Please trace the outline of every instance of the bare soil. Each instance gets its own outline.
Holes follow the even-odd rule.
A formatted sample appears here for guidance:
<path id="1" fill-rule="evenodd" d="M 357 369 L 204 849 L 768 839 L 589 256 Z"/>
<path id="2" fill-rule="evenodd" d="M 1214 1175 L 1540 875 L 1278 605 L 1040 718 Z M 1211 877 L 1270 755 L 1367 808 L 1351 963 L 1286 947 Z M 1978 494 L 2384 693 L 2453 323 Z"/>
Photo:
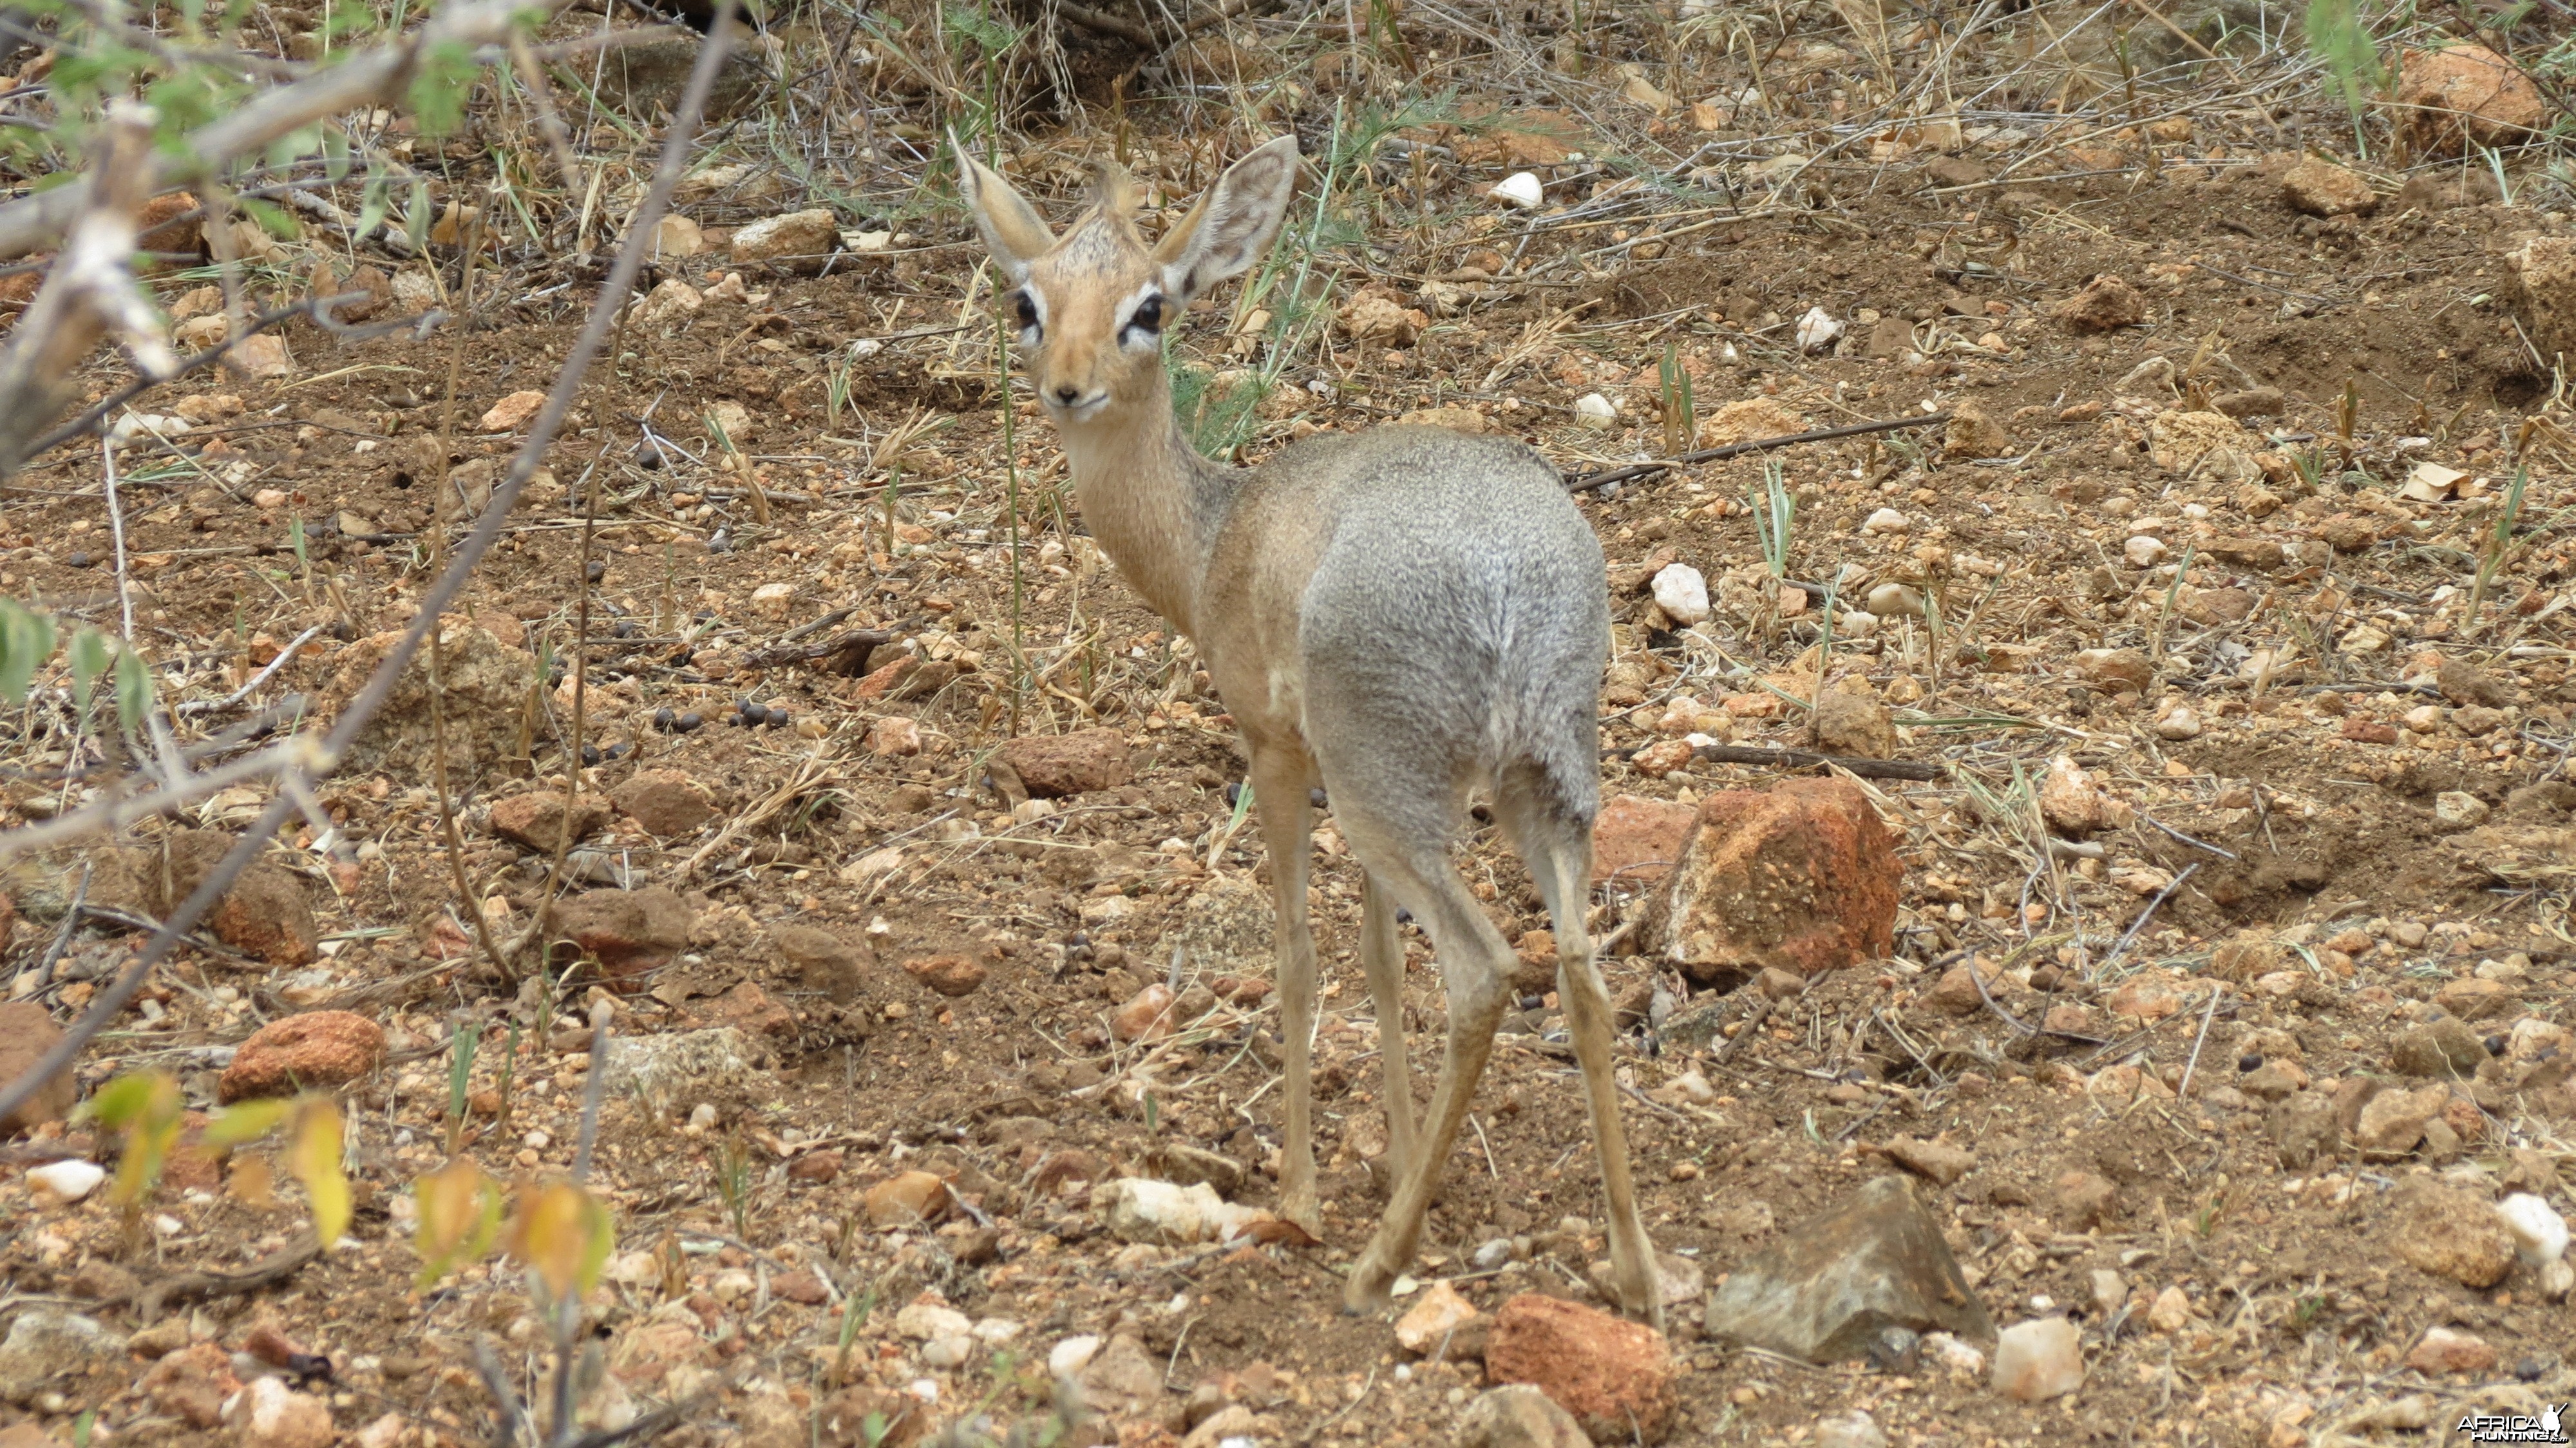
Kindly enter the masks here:
<path id="1" fill-rule="evenodd" d="M 1686 694 L 1734 720 L 1734 743 L 1809 743 L 1799 698 L 1820 664 L 1898 710 L 1900 757 L 1946 768 L 1940 780 L 1871 786 L 1904 844 L 1897 956 L 1821 978 L 1749 1034 L 1685 1046 L 1643 1020 L 1652 962 L 1605 960 L 1647 1222 L 1712 1280 L 1876 1174 L 1899 1136 L 1966 1147 L 1974 1169 L 1922 1188 L 1999 1323 L 2065 1310 L 2082 1323 L 2090 1376 L 2043 1405 L 1994 1395 L 1982 1377 L 1804 1364 L 1700 1340 L 1697 1303 L 1675 1309 L 1684 1442 L 1800 1442 L 1823 1416 L 1866 1408 L 1892 1439 L 2267 1445 L 2387 1435 L 2368 1414 L 2408 1394 L 2437 1402 L 2429 1428 L 2576 1396 L 2565 1306 L 2523 1268 L 2488 1290 L 2426 1275 L 2390 1246 L 2387 1192 L 2429 1170 L 2565 1205 L 2574 1095 L 2478 1077 L 2449 1153 L 2282 1164 L 2268 1105 L 2235 1084 L 2270 1061 L 2304 1071 L 2309 1091 L 2394 1077 L 2389 1038 L 2457 976 L 2509 987 L 2481 1033 L 2570 1024 L 2562 879 L 2498 879 L 2463 847 L 2458 795 L 2494 823 L 2564 831 L 2570 682 L 2565 404 L 2502 302 L 2507 252 L 2528 234 L 2566 235 L 2538 156 L 2525 201 L 2319 221 L 2288 210 L 2277 173 L 2301 143 L 2278 114 L 2212 104 L 2187 143 L 2104 137 L 2115 167 L 2038 160 L 1997 181 L 1914 147 L 1747 219 L 1657 222 L 1651 205 L 1607 231 L 1532 226 L 1478 198 L 1518 165 L 1437 158 L 1441 206 L 1373 265 L 1409 306 L 1486 250 L 1518 260 L 1409 347 L 1335 337 L 1290 361 L 1246 455 L 1420 407 L 1466 406 L 1573 473 L 1658 454 L 1656 365 L 1669 343 L 1694 374 L 1699 411 L 1770 397 L 1813 427 L 1974 405 L 2011 433 L 2004 457 L 1943 458 L 1939 428 L 1768 455 L 1799 502 L 1789 571 L 1848 604 L 1901 580 L 1941 601 L 1827 652 L 1812 607 L 1784 613 L 1745 499 L 1765 485 L 1761 456 L 1581 496 L 1611 559 L 1619 661 L 1636 697 L 1604 705 L 1604 793 L 1702 798 L 1773 774 L 1697 764 L 1659 779 L 1625 760 Z M 1326 1240 L 1220 1251 L 1126 1246 L 1106 1237 L 1086 1182 L 1154 1173 L 1174 1141 L 1231 1157 L 1266 1206 L 1278 1139 L 1275 1014 L 1215 1003 L 1148 1049 L 1117 1042 L 1110 1018 L 1163 973 L 1166 926 L 1214 877 L 1268 878 L 1254 831 L 1228 832 L 1240 766 L 1221 700 L 1085 536 L 1044 421 L 1006 400 L 962 216 L 901 218 L 896 242 L 677 321 L 630 321 L 461 609 L 565 681 L 529 703 L 532 759 L 489 762 L 454 782 L 468 887 L 460 899 L 428 759 L 330 780 L 321 799 L 360 866 L 338 877 L 300 835 L 278 852 L 303 878 L 331 952 L 310 972 L 184 950 L 151 1004 L 99 1039 L 80 1074 L 162 1066 L 213 1100 L 206 1052 L 299 1008 L 344 1006 L 379 1020 L 393 1056 L 354 1087 L 355 1242 L 258 1291 L 180 1307 L 193 1334 L 238 1349 L 255 1324 L 329 1357 L 333 1413 L 351 1435 L 385 1413 L 410 1443 L 477 1440 L 490 1409 L 468 1366 L 478 1336 L 540 1342 L 514 1268 L 483 1266 L 419 1291 L 399 1197 L 442 1158 L 446 1042 L 459 1021 L 484 1025 L 473 1150 L 497 1172 L 570 1163 L 592 979 L 505 981 L 478 955 L 470 918 L 515 933 L 547 898 L 545 859 L 482 826 L 495 797 L 564 785 L 580 659 L 586 794 L 677 768 L 707 789 L 716 817 L 690 837 L 655 839 L 626 819 L 574 861 L 683 894 L 697 921 L 685 954 L 617 983 L 622 1036 L 741 1022 L 774 1060 L 747 1079 L 665 1103 L 618 1097 L 603 1113 L 598 1182 L 617 1215 L 620 1257 L 595 1327 L 634 1402 L 687 1378 L 617 1356 L 668 1294 L 705 1326 L 688 1357 L 736 1374 L 665 1443 L 722 1443 L 754 1424 L 753 1401 L 825 1402 L 846 1296 L 873 1293 L 849 1381 L 897 1389 L 928 1379 L 940 1418 L 1036 1412 L 1030 1361 L 1057 1340 L 1128 1330 L 1170 1366 L 1168 1403 L 1105 1438 L 1174 1443 L 1190 1384 L 1261 1362 L 1280 1370 L 1260 1443 L 1447 1443 L 1480 1366 L 1407 1360 L 1384 1321 L 1341 1315 L 1339 1273 L 1381 1205 L 1375 1020 L 1355 971 L 1359 875 L 1327 822 L 1311 895 L 1327 963 L 1319 1050 Z M 327 713 L 336 653 L 401 625 L 458 521 L 442 491 L 515 441 L 473 424 L 502 398 L 547 387 L 588 287 L 541 296 L 523 263 L 477 270 L 476 326 L 351 344 L 289 328 L 295 378 L 275 385 L 205 375 L 154 395 L 218 394 L 244 410 L 122 464 L 128 568 L 166 700 L 228 694 L 278 646 L 322 627 L 257 700 L 304 690 Z M 1508 1026 L 1425 1237 L 1421 1270 L 1490 1309 L 1520 1291 L 1597 1300 L 1598 1175 L 1552 994 L 1536 991 Z M 140 1251 L 102 1198 L 58 1210 L 0 1183 L 9 1289 L 142 1328 L 116 1289 L 187 1268 L 235 1268 L 286 1243 L 298 1206 L 175 1179 L 152 1202 Z M 95 448 L 75 445 L 13 485 L 0 588 L 68 615 L 113 618 L 117 583 Z M 1133 781 L 1012 811 L 985 774 L 1011 733 L 1116 728 L 1133 747 Z M 2310 459 L 2255 483 L 2162 467 L 2149 453 L 2158 413 L 2214 394 L 2277 388 L 2282 410 L 2246 418 L 2249 452 Z M 3 1410 L 89 1441 L 204 1442 L 137 1385 L 143 1361 Z M 744 666 L 798 630 L 891 634 L 875 665 L 910 649 L 958 667 L 926 698 L 863 699 L 855 675 Z M 2093 859 L 2038 853 L 2023 782 L 2068 753 L 2132 812 Z M 972 1317 L 1021 1323 L 1015 1367 L 930 1368 L 894 1310 L 930 1294 Z M 970 1209 L 929 1231 L 885 1232 L 861 1194 L 893 1173 L 942 1172 Z M 1460 864 L 1509 936 L 1547 924 L 1489 829 L 1470 825 Z M 94 919 L 42 996 L 66 1020 L 141 937 Z M 1708 574 L 1718 616 L 1689 638 L 1666 632 L 1639 565 L 1672 558 Z M 769 933 L 789 923 L 841 935 L 870 961 L 855 995 L 834 999 Z M 21 820 L 53 812 L 66 715 L 19 725 Z M 2146 320 L 2101 336 L 2051 320 L 2097 273 L 2147 294 Z M 1138 165 L 1182 201 L 1209 165 L 1137 102 Z M 2428 1326 L 2476 1333 L 2497 1351 L 2490 1371 L 2430 1378 L 2403 1363 Z M 2515 466 L 2529 466 L 2518 542 L 2469 619 L 2475 565 Z M 1946 1015 L 1928 998 L 1947 968 L 1974 958 L 2015 973 L 1999 1004 Z M 2464 659 L 2499 683 L 2501 722 L 2468 733 L 2433 680 Z M 1405 1024 L 1425 1057 L 1442 1020 L 1438 975 L 1417 931 Z M 2155 655 L 2144 695 L 2088 681 L 2081 650 Z M 973 994 L 948 998 L 903 968 L 961 955 L 986 969 Z M 1224 298 L 1175 348 L 1213 366 L 1230 356 Z M 2440 502 L 2401 497 L 2419 461 L 2476 480 Z M 1989 174 L 2026 160 L 2044 119 L 1963 163 Z M 865 744 L 880 717 L 914 720 L 926 746 L 882 757 Z M 238 827 L 265 796 L 219 795 L 182 824 Z M 2106 1217 L 2078 1220 L 2061 1177 L 2109 1178 Z M 738 403 L 751 487 L 705 418 Z M 2212 958 L 2247 931 L 2273 964 L 2244 978 Z M 1821 307 L 1851 339 L 1802 353 L 1797 320 Z M 21 920 L 11 973 L 32 968 L 58 922 Z M 702 289 L 737 269 L 719 252 L 663 265 Z M 2228 561 L 2214 543 L 2292 544 L 2269 568 Z M 19 1156 L 111 1145 L 47 1127 Z M 1865 355 L 1880 319 L 1910 324 L 1898 356 Z M 2151 1328 L 2146 1304 L 2179 1287 L 2189 1320 Z M 2323 544 L 2339 517 L 2380 529 L 2358 550 Z M 2127 561 L 2151 532 L 2187 577 Z M 1601 392 L 1622 421 L 1577 426 L 1574 401 Z M 1025 170 L 1093 138 L 1041 133 Z M 783 727 L 730 722 L 738 701 L 785 710 Z M 776 1290 L 800 1270 L 829 1277 L 828 1300 Z M 520 1024 L 503 1120 L 498 1041 Z M 1699 1071 L 1717 1088 L 1694 1104 L 1664 1088 Z M 1515 1261 L 1468 1264 L 1495 1237 L 1519 1239 Z M 2193 737 L 2158 730 L 2177 702 L 2201 721 Z M 2094 1274 L 2118 1273 L 2128 1302 L 2097 1303 Z M 2259 683 L 2247 656 L 2299 646 Z M 1861 526 L 1883 507 L 1908 515 L 1893 535 Z"/>

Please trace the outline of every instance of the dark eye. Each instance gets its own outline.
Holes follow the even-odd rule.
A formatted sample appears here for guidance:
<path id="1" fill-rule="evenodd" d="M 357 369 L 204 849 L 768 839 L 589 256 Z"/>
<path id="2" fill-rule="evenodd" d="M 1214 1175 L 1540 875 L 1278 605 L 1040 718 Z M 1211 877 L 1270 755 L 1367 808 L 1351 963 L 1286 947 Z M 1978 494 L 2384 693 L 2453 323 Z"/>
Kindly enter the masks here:
<path id="1" fill-rule="evenodd" d="M 1158 332 L 1163 322 L 1163 299 L 1159 295 L 1148 297 L 1137 306 L 1130 319 L 1130 325 L 1151 332 Z"/>
<path id="2" fill-rule="evenodd" d="M 1039 325 L 1039 317 L 1035 304 L 1025 291 L 1013 293 L 1012 300 L 1017 320 L 1021 329 L 1026 330 L 1036 329 Z"/>

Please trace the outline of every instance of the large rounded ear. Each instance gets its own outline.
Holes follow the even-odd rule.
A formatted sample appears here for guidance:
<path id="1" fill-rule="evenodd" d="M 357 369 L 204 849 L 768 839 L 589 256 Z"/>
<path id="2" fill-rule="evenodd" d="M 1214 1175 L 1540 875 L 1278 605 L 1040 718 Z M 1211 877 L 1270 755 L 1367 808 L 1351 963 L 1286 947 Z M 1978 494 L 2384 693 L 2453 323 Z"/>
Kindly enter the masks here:
<path id="1" fill-rule="evenodd" d="M 1031 263 L 1054 245 L 1055 235 L 1028 202 L 1002 177 L 970 156 L 952 133 L 949 138 L 959 167 L 960 191 L 972 211 L 987 250 L 1015 285 L 1025 279 Z"/>
<path id="2" fill-rule="evenodd" d="M 1271 140 L 1236 162 L 1157 246 L 1154 255 L 1163 272 L 1162 289 L 1175 302 L 1184 306 L 1218 283 L 1245 271 L 1265 254 L 1277 232 L 1295 188 L 1300 158 L 1294 135 Z"/>

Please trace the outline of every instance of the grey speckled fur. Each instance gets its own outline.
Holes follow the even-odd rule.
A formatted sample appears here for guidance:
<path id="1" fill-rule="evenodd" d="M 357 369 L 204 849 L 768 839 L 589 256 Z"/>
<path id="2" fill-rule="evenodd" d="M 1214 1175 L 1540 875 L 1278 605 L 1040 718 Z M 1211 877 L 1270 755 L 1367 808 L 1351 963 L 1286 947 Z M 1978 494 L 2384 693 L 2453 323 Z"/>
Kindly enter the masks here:
<path id="1" fill-rule="evenodd" d="M 1335 519 L 1301 601 L 1299 642 L 1306 676 L 1305 727 L 1330 793 L 1396 814 L 1408 834 L 1454 833 L 1458 794 L 1518 768 L 1529 768 L 1561 825 L 1586 838 L 1598 807 L 1597 685 L 1607 660 L 1609 625 L 1603 554 L 1553 468 L 1521 443 L 1431 427 L 1395 427 L 1307 440 L 1267 460 L 1237 505 L 1262 495 L 1296 498 Z"/>

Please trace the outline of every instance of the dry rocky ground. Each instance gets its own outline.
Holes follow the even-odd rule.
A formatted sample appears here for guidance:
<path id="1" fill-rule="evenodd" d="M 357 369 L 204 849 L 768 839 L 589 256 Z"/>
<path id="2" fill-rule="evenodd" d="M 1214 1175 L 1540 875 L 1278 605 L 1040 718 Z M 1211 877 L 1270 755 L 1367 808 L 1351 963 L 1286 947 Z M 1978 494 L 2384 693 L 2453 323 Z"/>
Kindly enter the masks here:
<path id="1" fill-rule="evenodd" d="M 1338 1282 L 1380 1209 L 1379 1032 L 1355 969 L 1359 876 L 1325 814 L 1313 837 L 1327 1007 L 1317 1052 L 1324 1240 L 1269 1224 L 1279 1124 L 1267 882 L 1221 700 L 1090 543 L 1044 422 L 999 390 L 970 229 L 955 211 L 798 221 L 771 177 L 693 190 L 660 271 L 442 642 L 442 688 L 416 671 L 320 799 L 334 836 L 283 839 L 7 1148 L 0 1442 L 479 1442 L 491 1412 L 473 1345 L 529 1376 L 548 1362 L 519 1268 L 496 1257 L 419 1287 L 410 1182 L 445 1160 L 456 1042 L 475 1031 L 464 1147 L 504 1177 L 567 1170 L 592 1076 L 606 1085 L 593 1178 L 618 1232 L 583 1338 L 582 1411 L 601 1424 L 692 1399 L 666 1443 L 918 1443 L 958 1422 L 1037 1423 L 1074 1380 L 1087 1443 L 1550 1443 L 1556 1409 L 1487 1388 L 1533 1381 L 1604 1442 L 2298 1444 L 2448 1438 L 2464 1412 L 2533 1413 L 2576 1396 L 2564 1250 L 2576 1038 L 2569 1021 L 2575 453 L 2557 351 L 2576 353 L 2576 232 L 2542 146 L 2486 170 L 2307 159 L 2342 124 L 2303 83 L 2119 125 L 2023 113 L 1942 134 L 1892 129 L 1759 202 L 1773 160 L 1722 159 L 1739 204 L 1686 207 L 1586 166 L 1580 120 L 1415 128 L 1371 185 L 1440 203 L 1334 296 L 1331 329 L 1280 364 L 1245 453 L 1405 415 L 1521 436 L 1574 474 L 1667 452 L 1661 362 L 1692 377 L 1700 445 L 1940 412 L 1948 422 L 1727 459 L 1584 492 L 1614 589 L 1596 933 L 1621 1014 L 1623 1110 L 1672 1301 L 1661 1337 L 1599 1315 L 1600 1195 L 1535 893 L 1481 821 L 1459 858 L 1527 967 L 1396 1322 L 1341 1316 Z M 481 505 L 579 320 L 533 287 L 488 302 L 490 328 L 344 344 L 296 324 L 275 378 L 195 377 L 138 404 L 188 427 L 122 453 L 127 567 L 164 703 L 222 700 L 292 647 L 247 701 L 335 713 L 405 622 L 460 508 Z M 11 862 L 4 1075 L 30 1061 L 267 800 L 248 786 L 110 841 Z M 78 1090 L 147 1067 L 174 1073 L 192 1110 L 304 1086 L 342 1093 L 357 1214 L 347 1239 L 272 1281 L 219 1280 L 288 1247 L 307 1217 L 293 1186 L 183 1150 L 129 1235 L 91 1174 L 120 1144 L 65 1112 Z M 72 447 L 12 485 L 0 591 L 97 621 L 118 609 L 97 453 Z M 14 736 L 8 824 L 78 804 L 65 764 L 121 762 L 50 674 Z M 1178 347 L 1236 389 L 1273 360 L 1260 334 L 1203 314 Z M 1816 1281 L 1866 1262 L 1893 1323 L 1807 1320 Z M 1061 221 L 1088 135 L 1068 132 L 1015 170 Z M 1831 778 L 1718 759 L 1722 746 L 1812 748 L 1866 762 Z M 1406 1029 L 1436 1039 L 1439 979 L 1412 929 Z M 1735 125 L 1629 94 L 1600 102 L 1631 129 Z M 485 952 L 536 927 L 558 945 L 547 972 L 506 978 Z M 433 298 L 420 262 L 368 263 L 388 314 Z M 1207 158 L 1151 169 L 1151 122 L 1136 149 L 1159 201 L 1186 202 Z M 1548 186 L 1530 213 L 1484 196 L 1524 168 Z M 1761 545 L 1775 495 L 1795 503 L 1775 573 Z"/>

